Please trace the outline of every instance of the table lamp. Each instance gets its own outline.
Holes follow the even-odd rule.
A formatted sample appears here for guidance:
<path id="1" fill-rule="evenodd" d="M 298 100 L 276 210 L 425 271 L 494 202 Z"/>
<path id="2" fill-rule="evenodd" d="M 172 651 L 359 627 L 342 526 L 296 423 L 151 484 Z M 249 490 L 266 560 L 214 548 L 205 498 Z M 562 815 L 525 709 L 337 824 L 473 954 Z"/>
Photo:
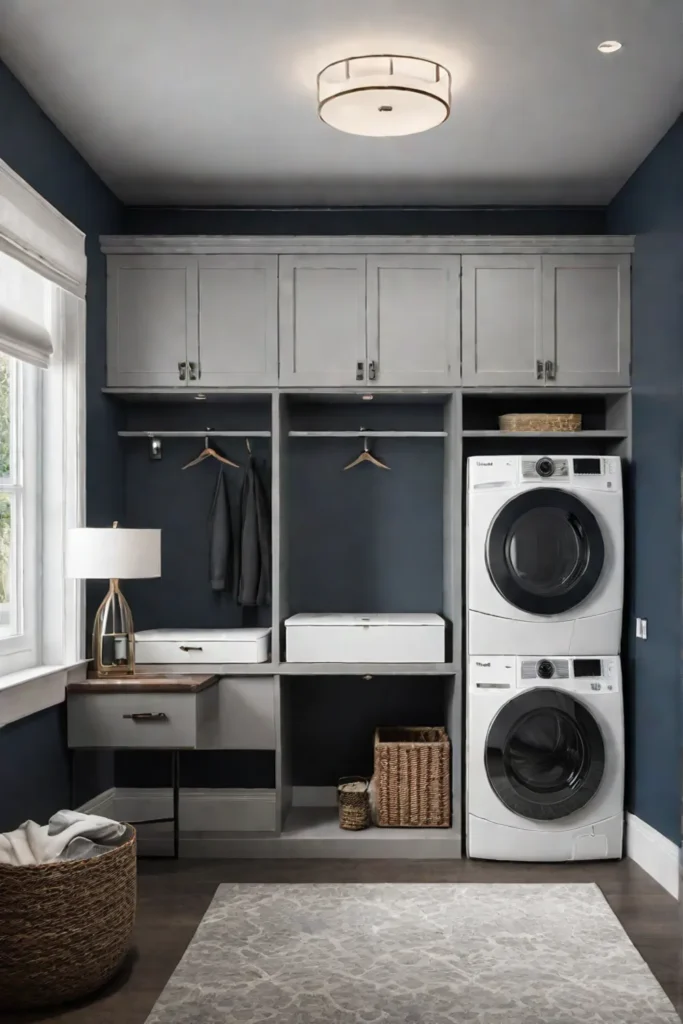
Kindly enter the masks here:
<path id="1" fill-rule="evenodd" d="M 76 528 L 68 530 L 66 560 L 66 577 L 78 579 L 110 579 L 109 590 L 97 611 L 93 627 L 92 652 L 95 675 L 100 678 L 116 675 L 131 675 L 135 674 L 134 629 L 131 610 L 119 587 L 119 580 L 161 577 L 161 531 L 157 529 L 121 529 L 115 521 L 111 528 Z"/>

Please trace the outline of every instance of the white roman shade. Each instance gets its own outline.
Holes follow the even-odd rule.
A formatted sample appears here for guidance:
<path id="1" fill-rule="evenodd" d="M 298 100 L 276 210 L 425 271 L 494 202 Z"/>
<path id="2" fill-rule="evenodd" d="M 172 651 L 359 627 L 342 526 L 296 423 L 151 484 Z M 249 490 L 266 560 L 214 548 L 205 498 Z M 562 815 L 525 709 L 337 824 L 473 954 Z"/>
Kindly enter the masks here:
<path id="1" fill-rule="evenodd" d="M 0 160 L 0 250 L 72 294 L 82 298 L 85 296 L 86 274 L 85 235 L 16 174 L 4 161 Z"/>
<path id="2" fill-rule="evenodd" d="M 5 253 L 0 251 L 0 352 L 44 369 L 48 367 L 53 351 L 52 337 L 50 331 L 52 308 L 51 298 L 52 286 L 45 278 Z"/>

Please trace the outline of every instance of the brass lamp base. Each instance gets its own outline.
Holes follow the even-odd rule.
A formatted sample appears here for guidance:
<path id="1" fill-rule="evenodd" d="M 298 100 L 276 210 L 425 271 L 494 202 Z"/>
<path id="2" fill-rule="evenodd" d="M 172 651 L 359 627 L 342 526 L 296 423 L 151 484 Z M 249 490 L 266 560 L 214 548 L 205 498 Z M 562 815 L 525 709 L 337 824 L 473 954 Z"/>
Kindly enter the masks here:
<path id="1" fill-rule="evenodd" d="M 135 674 L 135 651 L 133 619 L 129 605 L 120 590 L 118 579 L 111 579 L 109 591 L 99 607 L 95 617 L 92 640 L 92 652 L 94 664 L 94 673 L 97 678 Z"/>

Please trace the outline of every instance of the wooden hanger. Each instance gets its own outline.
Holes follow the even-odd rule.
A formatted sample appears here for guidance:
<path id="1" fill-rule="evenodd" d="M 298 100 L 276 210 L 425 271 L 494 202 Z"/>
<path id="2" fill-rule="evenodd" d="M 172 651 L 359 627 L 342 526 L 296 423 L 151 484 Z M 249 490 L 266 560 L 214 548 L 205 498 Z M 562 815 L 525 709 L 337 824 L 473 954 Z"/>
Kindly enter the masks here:
<path id="1" fill-rule="evenodd" d="M 238 464 L 228 459 L 222 455 L 215 449 L 209 446 L 209 438 L 205 435 L 204 442 L 205 446 L 202 452 L 194 459 L 181 468 L 184 470 L 190 468 L 202 462 L 208 458 L 213 458 L 224 464 L 234 468 L 241 468 Z"/>
<path id="2" fill-rule="evenodd" d="M 363 462 L 369 462 L 379 468 L 386 470 L 390 470 L 390 467 L 379 460 L 369 451 L 367 436 L 364 440 L 364 448 L 360 455 L 353 461 L 344 467 L 344 471 L 351 469 Z"/>

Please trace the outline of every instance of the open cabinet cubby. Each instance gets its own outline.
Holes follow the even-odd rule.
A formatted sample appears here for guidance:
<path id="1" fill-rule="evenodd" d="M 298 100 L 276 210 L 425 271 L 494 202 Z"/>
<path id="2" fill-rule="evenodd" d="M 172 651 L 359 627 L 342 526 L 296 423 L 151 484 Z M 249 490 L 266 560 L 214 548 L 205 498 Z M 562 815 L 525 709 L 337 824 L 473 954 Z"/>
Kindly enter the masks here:
<path id="1" fill-rule="evenodd" d="M 449 481 L 456 426 L 453 396 L 444 394 L 381 396 L 365 402 L 361 395 L 281 395 L 282 456 L 280 470 L 282 479 L 281 538 L 283 553 L 280 585 L 283 619 L 294 613 L 339 612 L 436 612 L 452 622 L 454 612 L 449 576 L 452 566 L 446 551 L 450 535 Z M 365 447 L 389 469 L 365 462 L 346 470 Z"/>
<path id="2" fill-rule="evenodd" d="M 125 526 L 140 528 L 153 527 L 162 529 L 162 576 L 158 579 L 127 581 L 126 592 L 135 613 L 135 628 L 229 628 L 273 625 L 271 607 L 241 607 L 236 601 L 234 587 L 216 593 L 211 589 L 209 571 L 209 516 L 221 463 L 211 458 L 186 470 L 182 468 L 202 451 L 205 439 L 241 468 L 223 467 L 231 519 L 233 540 L 237 537 L 240 491 L 248 455 L 247 440 L 267 495 L 272 493 L 272 404 L 271 395 L 224 395 L 223 401 L 180 403 L 149 400 L 122 404 L 118 411 L 118 429 L 123 456 L 122 506 L 117 517 Z M 150 443 L 155 437 L 161 445 L 160 458 L 151 458 Z"/>

